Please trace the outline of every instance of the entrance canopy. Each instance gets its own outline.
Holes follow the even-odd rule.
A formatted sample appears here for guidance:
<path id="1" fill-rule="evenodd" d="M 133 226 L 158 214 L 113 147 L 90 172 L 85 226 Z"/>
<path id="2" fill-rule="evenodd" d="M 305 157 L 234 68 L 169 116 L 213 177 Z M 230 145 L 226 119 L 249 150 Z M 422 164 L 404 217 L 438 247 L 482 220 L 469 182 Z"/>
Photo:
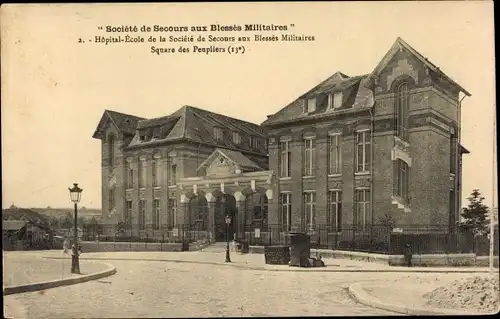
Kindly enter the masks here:
<path id="1" fill-rule="evenodd" d="M 177 184 L 181 191 L 181 202 L 187 203 L 192 198 L 198 196 L 205 196 L 208 202 L 213 202 L 224 194 L 234 196 L 237 201 L 244 201 L 246 196 L 256 193 L 265 194 L 268 198 L 272 199 L 272 187 L 273 171 L 265 171 L 256 163 L 240 152 L 218 148 L 199 166 L 198 171 L 202 176 L 198 177 L 182 178 Z"/>

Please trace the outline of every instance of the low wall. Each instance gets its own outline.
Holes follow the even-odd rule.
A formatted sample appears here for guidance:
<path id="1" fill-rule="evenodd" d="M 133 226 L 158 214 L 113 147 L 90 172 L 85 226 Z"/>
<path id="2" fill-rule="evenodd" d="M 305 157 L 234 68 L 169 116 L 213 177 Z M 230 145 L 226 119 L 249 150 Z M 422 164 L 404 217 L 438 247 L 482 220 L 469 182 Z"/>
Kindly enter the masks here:
<path id="1" fill-rule="evenodd" d="M 453 267 L 462 266 L 487 267 L 489 264 L 489 256 L 477 256 L 474 254 L 430 254 L 418 255 L 414 254 L 412 258 L 412 266 L 429 267 Z M 315 257 L 356 260 L 386 264 L 393 266 L 406 266 L 404 255 L 388 255 L 369 253 L 346 251 L 319 249 L 311 249 L 311 255 Z M 264 246 L 250 246 L 249 252 L 251 253 L 264 254 Z M 494 256 L 494 266 L 498 268 L 499 262 L 499 256 Z"/>
<path id="2" fill-rule="evenodd" d="M 97 252 L 120 251 L 134 251 L 138 252 L 151 251 L 166 251 L 164 252 L 182 251 L 182 243 L 152 243 L 130 242 L 100 242 L 82 241 L 80 243 L 82 247 L 82 253 L 91 252 Z"/>

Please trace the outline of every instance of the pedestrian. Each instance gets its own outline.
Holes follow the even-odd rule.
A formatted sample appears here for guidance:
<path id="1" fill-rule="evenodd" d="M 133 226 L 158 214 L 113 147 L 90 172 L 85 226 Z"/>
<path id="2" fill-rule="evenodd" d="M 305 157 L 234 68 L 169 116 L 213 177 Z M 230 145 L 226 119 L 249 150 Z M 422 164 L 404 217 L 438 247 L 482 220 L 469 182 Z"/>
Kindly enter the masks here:
<path id="1" fill-rule="evenodd" d="M 68 244 L 66 236 L 63 241 L 63 250 L 64 254 L 67 254 L 68 252 Z"/>
<path id="2" fill-rule="evenodd" d="M 412 254 L 411 245 L 410 243 L 406 243 L 404 247 L 405 248 L 404 255 L 406 263 L 408 267 L 412 267 Z"/>

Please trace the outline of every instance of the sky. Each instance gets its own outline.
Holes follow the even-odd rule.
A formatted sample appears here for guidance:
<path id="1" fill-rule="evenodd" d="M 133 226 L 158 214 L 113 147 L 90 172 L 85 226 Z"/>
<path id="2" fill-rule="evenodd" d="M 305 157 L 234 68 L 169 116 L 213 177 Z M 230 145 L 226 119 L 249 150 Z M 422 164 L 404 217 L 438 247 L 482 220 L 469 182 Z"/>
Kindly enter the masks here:
<path id="1" fill-rule="evenodd" d="M 477 187 L 486 198 L 485 203 L 490 206 L 496 190 L 496 172 L 493 165 L 494 147 L 495 90 L 493 8 L 493 2 L 410 2 L 210 3 L 150 4 L 113 4 L 13 5 L 1 7 L 2 187 L 2 206 L 37 207 L 71 207 L 68 188 L 76 181 L 83 190 L 81 206 L 101 208 L 100 141 L 91 137 L 105 109 L 109 109 L 148 118 L 167 115 L 187 104 L 259 124 L 306 91 L 337 71 L 353 76 L 371 72 L 399 36 L 472 94 L 463 100 L 462 121 L 462 144 L 472 153 L 464 156 L 462 205 L 472 190 Z M 211 53 L 174 53 L 158 55 L 150 53 L 150 46 L 165 47 L 192 47 L 192 43 L 147 43 L 148 35 L 167 36 L 173 33 L 143 33 L 146 43 L 121 43 L 105 45 L 88 41 L 97 36 L 110 36 L 97 27 L 131 25 L 192 26 L 212 24 L 230 25 L 259 24 L 289 25 L 293 34 L 315 36 L 315 42 L 245 42 L 245 54 Z M 204 33 L 219 36 L 242 36 L 242 32 Z M 204 43 L 198 46 L 210 46 L 214 43 Z M 227 43 L 215 43 L 226 48 Z"/>

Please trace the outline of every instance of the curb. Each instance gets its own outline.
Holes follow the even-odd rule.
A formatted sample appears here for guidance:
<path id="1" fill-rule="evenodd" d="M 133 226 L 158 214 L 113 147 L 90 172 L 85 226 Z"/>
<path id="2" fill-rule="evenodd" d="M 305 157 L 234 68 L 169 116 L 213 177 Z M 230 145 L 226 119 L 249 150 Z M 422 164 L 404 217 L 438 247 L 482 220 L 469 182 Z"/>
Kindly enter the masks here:
<path id="1" fill-rule="evenodd" d="M 360 283 L 348 285 L 348 291 L 351 296 L 358 302 L 362 304 L 370 307 L 389 311 L 401 314 L 418 316 L 421 315 L 478 315 L 478 313 L 474 313 L 463 310 L 455 310 L 428 308 L 413 308 L 400 305 L 388 304 L 381 301 L 365 292 Z"/>
<path id="2" fill-rule="evenodd" d="M 475 273 L 489 273 L 489 271 L 451 270 L 413 269 L 355 269 L 335 268 L 339 265 L 328 265 L 324 268 L 311 268 L 291 267 L 288 269 L 276 269 L 259 266 L 254 266 L 232 263 L 213 262 L 205 261 L 182 260 L 168 259 L 136 258 L 91 257 L 86 258 L 80 258 L 80 260 L 102 260 L 133 261 L 144 261 L 167 262 L 179 263 L 202 264 L 222 266 L 232 267 L 253 270 L 284 272 L 313 272 L 336 273 L 375 273 L 373 272 L 382 273 L 464 273 L 468 274 Z M 64 257 L 42 257 L 48 259 L 69 259 Z"/>
<path id="3" fill-rule="evenodd" d="M 35 283 L 17 286 L 4 287 L 3 292 L 4 295 L 8 295 L 43 290 L 64 286 L 72 285 L 86 282 L 103 278 L 110 276 L 116 273 L 117 271 L 115 267 L 107 263 L 103 263 L 109 267 L 108 269 L 97 273 L 77 277 L 51 281 Z"/>

